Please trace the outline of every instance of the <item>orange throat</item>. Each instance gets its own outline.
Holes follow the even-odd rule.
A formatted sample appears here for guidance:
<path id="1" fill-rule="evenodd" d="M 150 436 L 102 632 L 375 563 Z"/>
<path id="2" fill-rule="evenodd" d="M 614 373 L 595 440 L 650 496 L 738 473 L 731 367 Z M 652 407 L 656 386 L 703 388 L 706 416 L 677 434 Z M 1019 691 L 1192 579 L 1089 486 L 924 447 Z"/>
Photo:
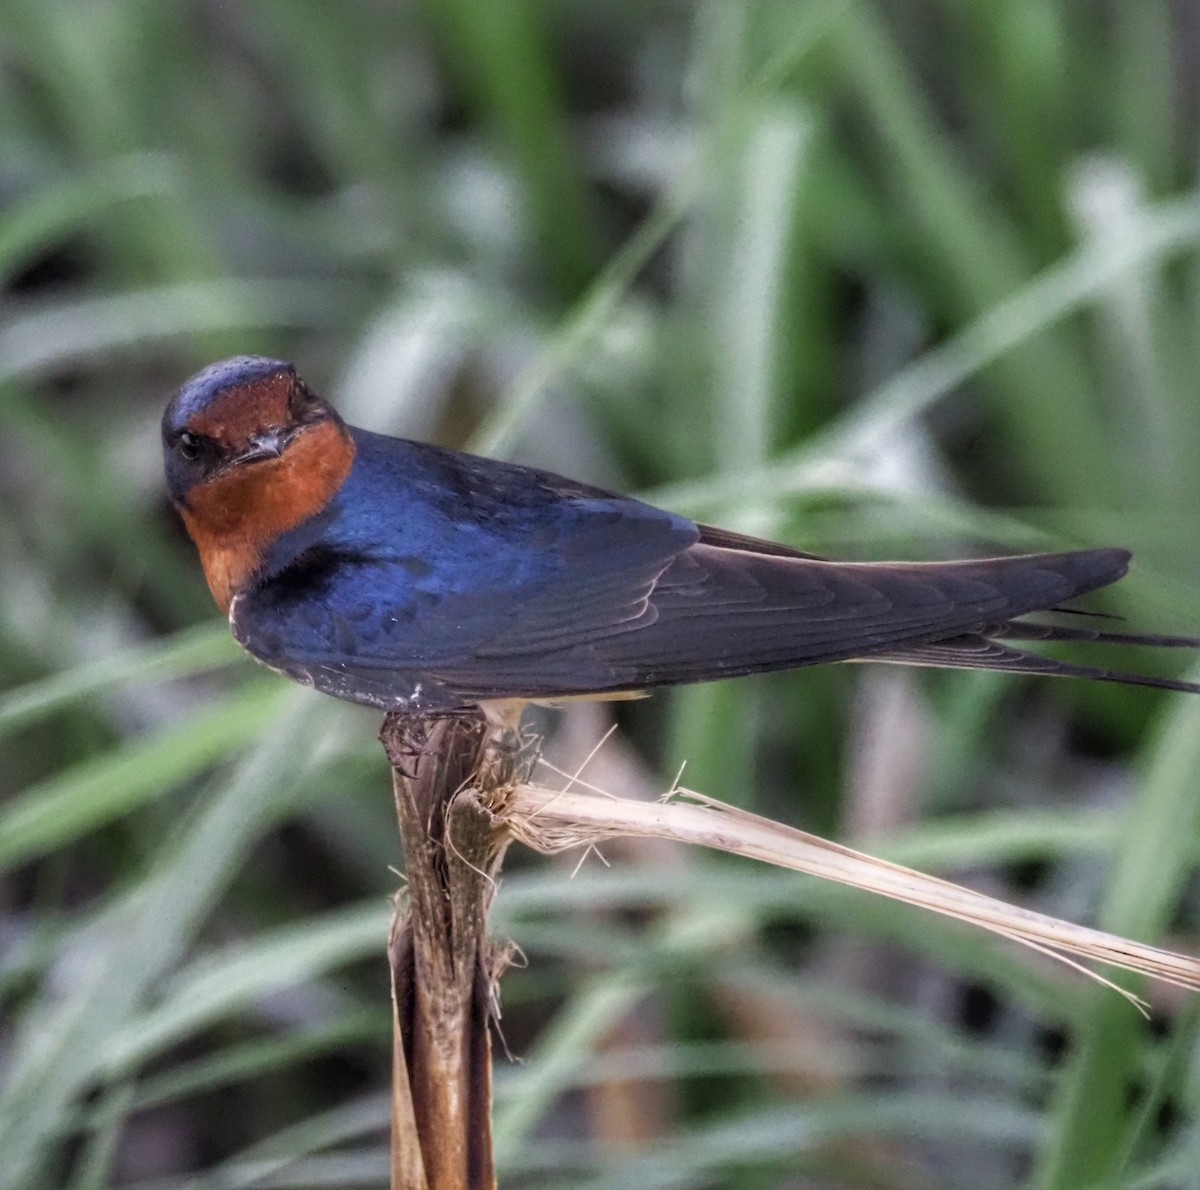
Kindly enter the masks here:
<path id="1" fill-rule="evenodd" d="M 234 596 L 249 584 L 263 564 L 266 552 L 282 534 L 296 528 L 325 509 L 350 473 L 356 450 L 348 433 L 334 422 L 323 422 L 301 432 L 280 458 L 233 468 L 190 491 L 181 513 L 188 532 L 197 547 L 208 584 L 219 607 L 227 615 Z"/>

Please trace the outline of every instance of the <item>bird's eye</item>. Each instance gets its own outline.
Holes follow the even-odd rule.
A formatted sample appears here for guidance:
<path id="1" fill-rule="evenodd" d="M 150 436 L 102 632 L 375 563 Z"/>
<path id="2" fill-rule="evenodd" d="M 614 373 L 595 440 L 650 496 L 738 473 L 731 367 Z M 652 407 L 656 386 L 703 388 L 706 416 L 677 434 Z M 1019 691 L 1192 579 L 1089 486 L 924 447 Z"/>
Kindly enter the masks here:
<path id="1" fill-rule="evenodd" d="M 200 437 L 184 430 L 179 436 L 176 442 L 176 446 L 179 453 L 185 460 L 192 461 L 199 457 L 202 447 Z"/>

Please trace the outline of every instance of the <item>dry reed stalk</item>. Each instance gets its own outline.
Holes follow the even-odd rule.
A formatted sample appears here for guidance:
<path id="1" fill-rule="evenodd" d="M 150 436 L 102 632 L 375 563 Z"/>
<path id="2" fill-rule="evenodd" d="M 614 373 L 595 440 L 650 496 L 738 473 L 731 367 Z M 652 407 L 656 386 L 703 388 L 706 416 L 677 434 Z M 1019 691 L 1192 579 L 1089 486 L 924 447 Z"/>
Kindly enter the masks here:
<path id="1" fill-rule="evenodd" d="M 392 767 L 396 809 L 405 858 L 406 890 L 399 896 L 389 944 L 394 1024 L 392 1190 L 486 1190 L 495 1186 L 491 1128 L 491 1061 L 489 1028 L 497 981 L 509 954 L 488 941 L 485 924 L 507 838 L 485 804 L 501 801 L 516 779 L 520 753 L 514 730 L 488 725 L 480 715 L 426 721 L 389 713 L 380 735 Z"/>

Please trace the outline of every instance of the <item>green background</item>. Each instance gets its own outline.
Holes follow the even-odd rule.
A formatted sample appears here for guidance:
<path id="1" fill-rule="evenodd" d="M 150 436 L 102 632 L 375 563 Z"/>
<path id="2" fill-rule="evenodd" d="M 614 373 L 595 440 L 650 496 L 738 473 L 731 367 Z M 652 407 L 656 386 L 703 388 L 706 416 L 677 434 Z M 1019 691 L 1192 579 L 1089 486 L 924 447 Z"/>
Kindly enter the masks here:
<path id="1" fill-rule="evenodd" d="M 397 851 L 376 715 L 291 687 L 239 657 L 161 490 L 158 417 L 173 388 L 207 361 L 245 351 L 287 357 L 355 423 L 536 463 L 732 527 L 846 557 L 942 557 L 1105 543 L 1135 550 L 1134 574 L 1095 606 L 1154 631 L 1200 630 L 1199 203 L 1195 185 L 1200 9 L 1192 0 L 711 0 L 707 3 L 560 0 L 0 0 L 0 1184 L 7 1188 L 379 1186 L 384 1181 L 390 1044 L 384 947 Z M 527 959 L 504 979 L 504 1038 L 517 1059 L 497 1070 L 497 1143 L 507 1187 L 1200 1187 L 1196 1000 L 1152 987 L 1149 1024 L 1113 993 L 1024 951 L 911 911 L 720 857 L 613 846 L 604 864 L 512 855 L 494 922 Z M 1195 950 L 1200 703 L 1178 696 L 1046 680 L 849 667 L 690 690 L 621 709 L 622 738 L 597 761 L 615 792 L 664 790 L 685 758 L 688 786 L 1071 919 Z M 605 726 L 581 711 L 549 745 L 564 766 L 578 763 Z"/>

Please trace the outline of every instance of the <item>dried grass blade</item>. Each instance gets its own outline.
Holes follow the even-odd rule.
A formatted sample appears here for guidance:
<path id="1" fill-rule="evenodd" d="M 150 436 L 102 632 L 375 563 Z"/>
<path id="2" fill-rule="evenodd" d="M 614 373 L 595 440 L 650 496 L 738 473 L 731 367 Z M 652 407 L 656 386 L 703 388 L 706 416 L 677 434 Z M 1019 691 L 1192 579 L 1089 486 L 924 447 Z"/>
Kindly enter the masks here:
<path id="1" fill-rule="evenodd" d="M 1200 990 L 1200 960 L 1006 903 L 948 881 L 897 865 L 682 788 L 674 791 L 668 801 L 646 802 L 570 789 L 562 792 L 528 784 L 516 787 L 503 815 L 512 835 L 538 851 L 553 852 L 629 835 L 660 838 L 709 847 L 809 874 L 919 906 L 1019 942 L 1081 970 L 1130 999 L 1141 1010 L 1139 998 L 1068 957 L 1074 956 L 1145 975 L 1188 990 Z"/>

